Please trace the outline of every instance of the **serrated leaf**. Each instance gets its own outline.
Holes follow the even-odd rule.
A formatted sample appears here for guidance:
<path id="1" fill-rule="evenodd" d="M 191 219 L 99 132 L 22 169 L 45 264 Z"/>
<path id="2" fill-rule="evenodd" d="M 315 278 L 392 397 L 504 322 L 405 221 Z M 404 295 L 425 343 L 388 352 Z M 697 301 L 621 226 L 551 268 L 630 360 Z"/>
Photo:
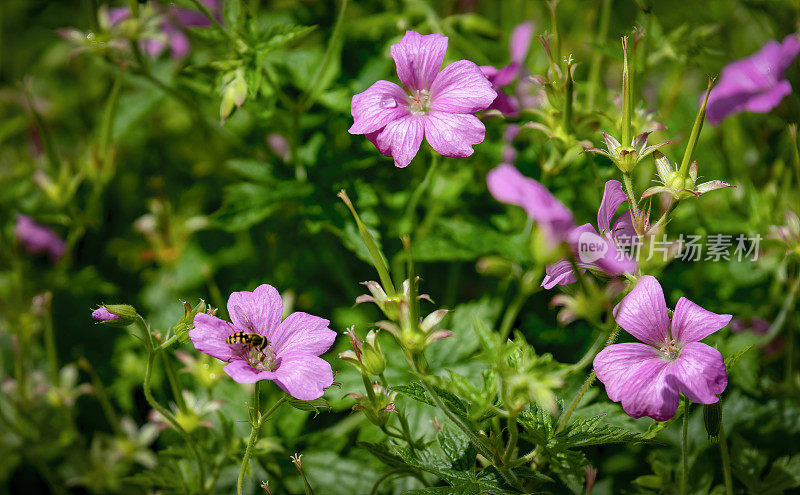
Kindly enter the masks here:
<path id="1" fill-rule="evenodd" d="M 290 405 L 295 408 L 302 411 L 313 411 L 315 415 L 319 413 L 320 410 L 330 410 L 331 407 L 327 400 L 321 397 L 317 399 L 306 401 L 289 396 L 286 401 Z"/>
<path id="2" fill-rule="evenodd" d="M 365 449 L 375 457 L 384 463 L 391 467 L 401 467 L 407 465 L 403 459 L 392 451 L 388 444 L 384 443 L 377 443 L 358 441 L 355 446 Z"/>
<path id="3" fill-rule="evenodd" d="M 468 439 L 461 431 L 446 424 L 439 433 L 438 438 L 440 446 L 446 457 L 451 463 L 452 468 L 458 470 L 465 470 L 474 468 L 477 456 L 477 452 Z"/>
<path id="4" fill-rule="evenodd" d="M 608 424 L 602 421 L 603 416 L 597 416 L 585 419 L 580 418 L 572 422 L 560 433 L 554 438 L 554 444 L 559 448 L 568 448 L 615 443 L 636 443 L 643 442 L 648 440 L 640 433 L 628 430 L 624 428 Z"/>

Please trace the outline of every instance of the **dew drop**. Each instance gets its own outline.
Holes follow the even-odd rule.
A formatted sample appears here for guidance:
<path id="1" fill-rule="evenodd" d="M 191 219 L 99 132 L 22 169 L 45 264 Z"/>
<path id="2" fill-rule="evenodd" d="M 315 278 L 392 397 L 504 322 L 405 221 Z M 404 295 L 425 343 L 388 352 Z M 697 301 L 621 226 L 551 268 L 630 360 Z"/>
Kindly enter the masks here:
<path id="1" fill-rule="evenodd" d="M 380 101 L 379 104 L 380 107 L 386 109 L 393 108 L 397 107 L 397 102 L 394 97 L 388 96 L 383 96 Z"/>

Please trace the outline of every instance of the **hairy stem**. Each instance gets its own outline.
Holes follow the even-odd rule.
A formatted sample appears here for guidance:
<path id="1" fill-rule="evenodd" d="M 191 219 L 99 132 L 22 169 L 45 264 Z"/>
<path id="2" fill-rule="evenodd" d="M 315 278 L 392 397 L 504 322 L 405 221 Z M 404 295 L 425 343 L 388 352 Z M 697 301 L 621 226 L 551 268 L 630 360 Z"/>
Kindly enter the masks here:
<path id="1" fill-rule="evenodd" d="M 252 454 L 253 448 L 258 439 L 263 425 L 281 404 L 286 401 L 286 395 L 283 395 L 266 413 L 262 414 L 256 410 L 257 418 L 253 424 L 247 446 L 243 457 L 241 466 L 237 481 L 237 495 L 243 495 L 243 488 L 244 478 L 250 457 Z M 259 386 L 260 382 L 255 382 L 253 403 L 257 408 L 258 404 Z"/>
<path id="2" fill-rule="evenodd" d="M 680 485 L 680 495 L 686 495 L 688 483 L 688 436 L 689 414 L 690 401 L 685 398 L 683 414 L 682 439 L 682 447 L 681 451 L 682 463 L 682 469 Z"/>

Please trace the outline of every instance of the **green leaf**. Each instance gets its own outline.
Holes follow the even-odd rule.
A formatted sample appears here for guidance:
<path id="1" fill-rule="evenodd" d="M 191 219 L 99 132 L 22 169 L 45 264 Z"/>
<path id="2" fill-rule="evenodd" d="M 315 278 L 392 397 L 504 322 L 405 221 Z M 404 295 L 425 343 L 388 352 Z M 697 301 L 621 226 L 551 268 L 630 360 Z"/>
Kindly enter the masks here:
<path id="1" fill-rule="evenodd" d="M 477 452 L 468 439 L 461 431 L 447 424 L 443 426 L 438 436 L 440 446 L 446 457 L 451 463 L 451 467 L 456 470 L 465 470 L 474 468 L 476 460 Z"/>
<path id="2" fill-rule="evenodd" d="M 230 231 L 244 230 L 262 221 L 280 208 L 287 201 L 306 197 L 313 193 L 313 185 L 297 181 L 280 181 L 274 180 L 269 185 L 263 184 L 241 183 L 225 186 L 223 204 L 216 214 L 215 224 L 220 228 Z"/>
<path id="3" fill-rule="evenodd" d="M 357 446 L 366 450 L 379 460 L 391 467 L 401 467 L 407 465 L 403 459 L 394 453 L 387 443 L 376 443 L 359 441 L 355 443 Z"/>
<path id="4" fill-rule="evenodd" d="M 463 219 L 449 219 L 441 218 L 429 235 L 417 240 L 412 250 L 415 261 L 467 261 L 474 260 L 481 256 L 491 254 L 501 254 L 515 261 L 520 261 L 525 259 L 527 255 L 526 247 L 522 236 L 511 237 L 483 224 Z"/>
<path id="5" fill-rule="evenodd" d="M 640 433 L 628 430 L 624 428 L 604 423 L 601 416 L 596 416 L 587 419 L 579 418 L 571 423 L 560 433 L 555 438 L 555 442 L 558 448 L 568 448 L 615 443 L 636 443 L 643 442 L 648 440 Z"/>
<path id="6" fill-rule="evenodd" d="M 321 397 L 317 399 L 306 401 L 289 396 L 286 401 L 293 407 L 302 411 L 313 411 L 317 415 L 320 410 L 330 410 L 331 407 L 327 400 Z"/>

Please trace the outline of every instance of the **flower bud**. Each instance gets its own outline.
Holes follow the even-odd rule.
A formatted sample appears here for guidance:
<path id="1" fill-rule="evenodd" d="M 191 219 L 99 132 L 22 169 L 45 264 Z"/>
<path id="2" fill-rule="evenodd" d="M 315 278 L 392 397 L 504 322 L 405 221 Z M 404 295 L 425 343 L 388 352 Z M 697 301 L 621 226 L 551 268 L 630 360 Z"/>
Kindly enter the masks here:
<path id="1" fill-rule="evenodd" d="M 126 327 L 134 323 L 138 316 L 136 309 L 129 305 L 119 304 L 117 305 L 102 305 L 92 312 L 92 317 L 99 323 L 120 327 Z"/>
<path id="2" fill-rule="evenodd" d="M 379 343 L 377 340 L 377 331 L 371 330 L 367 335 L 362 348 L 362 363 L 363 369 L 366 374 L 376 376 L 382 374 L 386 367 L 386 360 Z"/>
<path id="3" fill-rule="evenodd" d="M 709 438 L 716 440 L 719 435 L 722 418 L 722 409 L 719 401 L 715 403 L 704 405 L 703 414 L 705 428 Z"/>
<path id="4" fill-rule="evenodd" d="M 222 90 L 222 98 L 220 108 L 220 118 L 223 123 L 233 112 L 235 108 L 241 107 L 245 100 L 248 91 L 248 87 L 244 77 L 244 73 L 241 68 L 236 70 L 233 76 L 225 75 L 228 77 L 232 77 Z"/>
<path id="5" fill-rule="evenodd" d="M 392 392 L 376 382 L 372 384 L 372 391 L 365 396 L 353 393 L 347 395 L 357 400 L 357 404 L 353 408 L 354 411 L 363 410 L 368 420 L 377 426 L 381 427 L 385 426 L 395 408 L 394 400 L 396 396 L 396 392 Z"/>
<path id="6" fill-rule="evenodd" d="M 476 264 L 476 269 L 480 274 L 484 275 L 500 277 L 505 277 L 513 273 L 514 265 L 509 261 L 499 256 L 491 255 L 493 256 L 487 256 L 480 258 Z"/>

